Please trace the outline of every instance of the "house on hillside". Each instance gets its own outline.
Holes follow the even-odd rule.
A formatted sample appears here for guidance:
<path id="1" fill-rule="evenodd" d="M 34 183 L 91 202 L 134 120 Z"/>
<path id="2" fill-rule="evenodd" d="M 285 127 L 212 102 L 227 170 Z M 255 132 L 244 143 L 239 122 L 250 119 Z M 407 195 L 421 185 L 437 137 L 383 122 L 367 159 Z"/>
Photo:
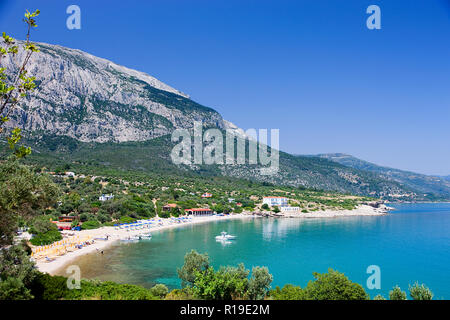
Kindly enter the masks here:
<path id="1" fill-rule="evenodd" d="M 212 194 L 210 193 L 205 193 L 200 196 L 203 198 L 211 198 L 212 196 Z"/>
<path id="2" fill-rule="evenodd" d="M 288 199 L 285 197 L 264 197 L 263 200 L 263 204 L 268 204 L 266 205 L 272 206 L 287 207 L 288 205 Z"/>
<path id="3" fill-rule="evenodd" d="M 105 202 L 104 201 L 112 200 L 114 197 L 114 195 L 112 194 L 103 194 L 99 197 L 99 201 Z"/>
<path id="4" fill-rule="evenodd" d="M 179 205 L 175 204 L 170 203 L 172 204 L 167 204 L 164 206 L 162 208 L 163 211 L 169 211 L 173 208 L 177 208 L 178 206 Z"/>

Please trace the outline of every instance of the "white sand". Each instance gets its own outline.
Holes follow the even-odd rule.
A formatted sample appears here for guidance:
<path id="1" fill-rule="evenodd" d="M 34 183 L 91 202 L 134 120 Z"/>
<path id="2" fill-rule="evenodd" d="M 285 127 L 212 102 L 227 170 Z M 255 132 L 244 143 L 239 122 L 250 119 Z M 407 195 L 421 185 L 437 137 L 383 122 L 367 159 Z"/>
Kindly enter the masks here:
<path id="1" fill-rule="evenodd" d="M 307 218 L 330 218 L 350 216 L 373 216 L 384 215 L 388 213 L 391 208 L 385 207 L 383 206 L 379 208 L 375 208 L 371 206 L 367 205 L 361 205 L 353 210 L 330 210 L 309 212 L 307 213 L 298 212 L 280 213 L 284 217 Z"/>
<path id="2" fill-rule="evenodd" d="M 81 238 L 91 235 L 91 239 L 98 238 L 104 238 L 109 235 L 108 241 L 102 240 L 95 240 L 93 244 L 58 257 L 54 261 L 48 262 L 41 259 L 36 262 L 37 268 L 42 272 L 52 274 L 66 265 L 75 260 L 79 256 L 102 250 L 113 243 L 121 239 L 126 239 L 131 236 L 135 236 L 150 232 L 175 228 L 181 226 L 225 220 L 234 219 L 251 218 L 256 216 L 249 212 L 245 212 L 242 214 L 237 214 L 226 216 L 215 216 L 193 217 L 189 221 L 182 223 L 171 223 L 169 219 L 162 219 L 162 225 L 152 225 L 152 227 L 134 231 L 128 231 L 125 229 L 117 229 L 114 227 L 103 227 L 98 229 L 75 232 L 75 234 Z M 375 208 L 367 205 L 360 205 L 357 209 L 351 210 L 344 210 L 334 211 L 330 210 L 310 212 L 309 213 L 295 212 L 284 213 L 281 217 L 292 218 L 331 218 L 349 216 L 371 216 L 387 214 L 388 207 Z M 63 231 L 63 235 L 73 233 L 72 231 Z"/>
<path id="3" fill-rule="evenodd" d="M 113 243 L 121 239 L 126 239 L 131 236 L 138 236 L 138 235 L 156 231 L 169 229 L 194 224 L 233 219 L 250 218 L 250 215 L 238 214 L 225 216 L 215 216 L 193 217 L 189 221 L 182 223 L 171 223 L 170 219 L 162 219 L 162 225 L 156 225 L 156 223 L 149 228 L 145 228 L 140 230 L 128 231 L 125 229 L 116 229 L 116 227 L 104 227 L 92 230 L 74 231 L 62 231 L 63 236 L 74 233 L 81 238 L 90 236 L 91 240 L 95 238 L 106 238 L 106 234 L 109 236 L 108 240 L 94 240 L 93 244 L 84 247 L 57 257 L 54 261 L 48 262 L 44 259 L 41 259 L 36 262 L 36 267 L 42 272 L 53 274 L 58 270 L 76 259 L 77 257 L 94 252 L 100 251 L 111 245 Z"/>

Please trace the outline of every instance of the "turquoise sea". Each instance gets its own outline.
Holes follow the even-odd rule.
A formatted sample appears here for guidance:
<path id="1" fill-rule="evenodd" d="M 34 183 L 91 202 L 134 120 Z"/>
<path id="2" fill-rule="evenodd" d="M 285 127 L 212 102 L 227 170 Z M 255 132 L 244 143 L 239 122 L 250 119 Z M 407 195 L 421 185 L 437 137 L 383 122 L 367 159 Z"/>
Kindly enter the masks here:
<path id="1" fill-rule="evenodd" d="M 289 283 L 304 286 L 312 279 L 312 272 L 326 272 L 330 267 L 346 274 L 350 279 L 363 285 L 372 297 L 379 293 L 386 295 L 393 286 L 397 284 L 406 291 L 409 285 L 416 281 L 426 284 L 434 293 L 437 299 L 450 299 L 450 204 L 390 204 L 397 209 L 386 216 L 368 217 L 348 217 L 325 219 L 299 219 L 253 218 L 241 220 L 220 221 L 183 227 L 154 233 L 151 240 L 125 244 L 118 244 L 105 251 L 104 255 L 94 254 L 81 257 L 77 262 L 81 268 L 82 277 L 137 284 L 150 287 L 156 283 L 163 283 L 172 288 L 179 287 L 176 269 L 182 265 L 184 254 L 192 249 L 208 253 L 214 266 L 233 265 L 243 262 L 248 269 L 254 266 L 267 266 L 274 277 L 273 286 Z M 366 271 L 369 265 L 378 265 L 381 271 L 381 290 L 370 290 L 366 288 L 366 282 L 369 275 Z M 215 237 L 223 230 L 238 237 L 230 244 L 224 245 L 215 241 Z"/>

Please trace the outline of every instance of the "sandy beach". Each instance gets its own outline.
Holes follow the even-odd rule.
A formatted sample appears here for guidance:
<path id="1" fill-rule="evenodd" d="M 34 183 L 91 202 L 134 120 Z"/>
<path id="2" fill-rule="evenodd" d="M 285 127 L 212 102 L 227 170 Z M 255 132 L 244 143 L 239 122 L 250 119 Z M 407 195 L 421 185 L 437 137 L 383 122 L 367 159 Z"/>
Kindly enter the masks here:
<path id="1" fill-rule="evenodd" d="M 149 228 L 131 231 L 126 229 L 119 229 L 115 227 L 104 227 L 97 229 L 74 232 L 81 238 L 85 238 L 94 239 L 93 243 L 76 250 L 57 257 L 52 262 L 45 259 L 40 259 L 36 261 L 36 267 L 42 272 L 53 274 L 58 270 L 72 262 L 82 255 L 101 251 L 113 243 L 130 237 L 137 236 L 151 232 L 169 229 L 193 224 L 204 223 L 234 219 L 253 218 L 259 217 L 251 212 L 243 212 L 245 213 L 223 216 L 209 216 L 193 217 L 185 222 L 179 223 L 174 222 L 170 219 L 159 219 L 160 222 L 153 225 Z M 291 212 L 277 216 L 281 218 L 332 218 L 350 216 L 371 216 L 388 214 L 388 207 L 375 208 L 367 205 L 362 205 L 353 210 L 342 210 L 334 211 L 330 210 L 305 213 L 299 212 Z M 62 233 L 65 238 L 74 233 L 73 231 L 63 231 Z"/>
<path id="2" fill-rule="evenodd" d="M 42 272 L 51 274 L 83 255 L 96 252 L 99 252 L 109 246 L 113 243 L 120 240 L 127 239 L 130 237 L 137 236 L 151 232 L 170 229 L 188 225 L 234 219 L 250 218 L 254 216 L 246 214 L 234 214 L 236 215 L 222 216 L 207 216 L 193 217 L 189 220 L 185 222 L 179 223 L 174 222 L 169 219 L 159 219 L 162 223 L 153 225 L 151 227 L 132 231 L 124 229 L 119 229 L 115 227 L 106 227 L 90 230 L 86 230 L 75 232 L 78 237 L 83 238 L 89 238 L 94 240 L 94 243 L 83 247 L 72 252 L 69 252 L 63 255 L 55 257 L 55 260 L 49 262 L 43 258 L 36 261 L 36 267 Z M 69 235 L 75 233 L 72 231 L 61 231 L 63 237 L 69 237 Z M 109 240 L 95 240 L 97 238 L 106 239 L 107 235 Z"/>
<path id="3" fill-rule="evenodd" d="M 283 214 L 283 217 L 298 218 L 331 218 L 349 216 L 374 216 L 383 215 L 387 214 L 389 210 L 392 210 L 392 208 L 386 207 L 384 206 L 377 208 L 367 205 L 360 205 L 359 207 L 353 210 L 333 210 L 317 211 L 305 213 L 300 212 L 286 213 Z"/>

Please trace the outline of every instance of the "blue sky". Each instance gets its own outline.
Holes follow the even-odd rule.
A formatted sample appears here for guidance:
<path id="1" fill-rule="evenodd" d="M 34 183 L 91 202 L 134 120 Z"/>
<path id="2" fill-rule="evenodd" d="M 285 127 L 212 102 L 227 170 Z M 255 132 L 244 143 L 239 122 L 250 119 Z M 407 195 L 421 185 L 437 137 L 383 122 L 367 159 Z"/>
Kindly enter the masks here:
<path id="1" fill-rule="evenodd" d="M 196 101 L 217 110 L 228 120 L 243 128 L 280 128 L 280 149 L 291 153 L 306 154 L 344 152 L 378 164 L 430 174 L 450 174 L 450 4 L 449 0 L 391 1 L 335 0 L 285 1 L 245 0 L 182 0 L 120 1 L 48 0 L 44 1 L 0 0 L 0 31 L 6 31 L 16 38 L 24 38 L 24 27 L 20 17 L 25 9 L 40 8 L 39 27 L 32 36 L 34 40 L 76 48 L 147 73 L 190 95 Z M 66 7 L 71 4 L 80 5 L 82 15 L 82 30 L 66 29 Z M 366 29 L 366 8 L 372 4 L 380 5 L 382 30 Z"/>

